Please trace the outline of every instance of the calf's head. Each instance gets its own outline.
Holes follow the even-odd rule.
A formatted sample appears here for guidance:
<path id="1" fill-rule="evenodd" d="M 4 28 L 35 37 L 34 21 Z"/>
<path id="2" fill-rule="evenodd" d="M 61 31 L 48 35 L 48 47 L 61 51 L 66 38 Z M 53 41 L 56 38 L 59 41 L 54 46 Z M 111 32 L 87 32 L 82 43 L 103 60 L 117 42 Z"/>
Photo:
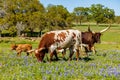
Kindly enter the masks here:
<path id="1" fill-rule="evenodd" d="M 12 44 L 11 46 L 11 50 L 16 50 L 17 46 L 16 44 Z"/>

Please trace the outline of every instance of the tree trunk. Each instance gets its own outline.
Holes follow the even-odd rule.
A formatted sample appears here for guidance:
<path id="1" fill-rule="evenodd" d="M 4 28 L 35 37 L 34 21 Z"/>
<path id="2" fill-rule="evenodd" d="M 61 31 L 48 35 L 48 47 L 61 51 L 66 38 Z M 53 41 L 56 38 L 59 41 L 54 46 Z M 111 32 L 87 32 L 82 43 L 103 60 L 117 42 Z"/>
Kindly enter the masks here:
<path id="1" fill-rule="evenodd" d="M 80 26 L 81 24 L 81 18 L 80 20 Z"/>
<path id="2" fill-rule="evenodd" d="M 17 30 L 17 36 L 20 37 L 21 33 L 20 35 L 21 31 L 19 30 Z"/>
<path id="3" fill-rule="evenodd" d="M 40 30 L 38 36 L 39 37 L 43 36 L 42 35 L 42 30 Z"/>
<path id="4" fill-rule="evenodd" d="M 0 38 L 1 36 L 2 31 L 0 29 Z"/>

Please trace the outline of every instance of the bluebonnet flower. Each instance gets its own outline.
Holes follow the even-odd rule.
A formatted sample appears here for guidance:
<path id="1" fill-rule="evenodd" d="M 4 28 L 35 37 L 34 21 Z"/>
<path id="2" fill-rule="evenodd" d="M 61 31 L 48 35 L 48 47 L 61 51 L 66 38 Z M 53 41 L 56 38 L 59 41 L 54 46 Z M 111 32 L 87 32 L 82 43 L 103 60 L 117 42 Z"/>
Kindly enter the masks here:
<path id="1" fill-rule="evenodd" d="M 27 67 L 28 65 L 28 57 L 26 55 L 24 58 L 24 63 Z"/>
<path id="2" fill-rule="evenodd" d="M 69 66 L 71 66 L 70 62 L 68 65 Z"/>
<path id="3" fill-rule="evenodd" d="M 68 74 L 68 72 L 66 72 L 65 71 L 64 76 L 67 76 Z"/>
<path id="4" fill-rule="evenodd" d="M 59 72 L 59 75 L 62 76 L 62 74 L 63 73 Z"/>
<path id="5" fill-rule="evenodd" d="M 107 77 L 106 74 L 103 74 L 104 77 Z"/>
<path id="6" fill-rule="evenodd" d="M 57 66 L 55 70 L 58 71 L 58 67 Z"/>
<path id="7" fill-rule="evenodd" d="M 65 66 L 64 69 L 65 72 L 67 70 Z"/>
<path id="8" fill-rule="evenodd" d="M 54 66 L 51 66 L 51 69 L 54 69 Z"/>
<path id="9" fill-rule="evenodd" d="M 46 75 L 45 77 L 44 75 L 42 80 L 47 80 Z"/>
<path id="10" fill-rule="evenodd" d="M 104 68 L 101 68 L 100 71 L 99 75 L 100 74 L 102 76 L 104 72 Z"/>
<path id="11" fill-rule="evenodd" d="M 83 73 L 83 70 L 80 70 L 80 73 Z"/>
<path id="12" fill-rule="evenodd" d="M 50 74 L 51 72 L 48 70 L 46 70 L 46 74 Z"/>
<path id="13" fill-rule="evenodd" d="M 120 64 L 118 64 L 119 69 L 120 68 Z"/>
<path id="14" fill-rule="evenodd" d="M 108 74 L 116 76 L 118 75 L 117 68 L 112 68 L 108 69 Z"/>
<path id="15" fill-rule="evenodd" d="M 32 63 L 28 66 L 33 66 L 33 63 Z"/>
<path id="16" fill-rule="evenodd" d="M 2 65 L 2 63 L 0 63 L 0 68 Z"/>
<path id="17" fill-rule="evenodd" d="M 90 66 L 92 67 L 96 67 L 96 64 L 95 63 L 91 63 Z"/>
<path id="18" fill-rule="evenodd" d="M 84 74 L 85 77 L 89 76 L 89 74 L 90 73 L 86 72 Z"/>

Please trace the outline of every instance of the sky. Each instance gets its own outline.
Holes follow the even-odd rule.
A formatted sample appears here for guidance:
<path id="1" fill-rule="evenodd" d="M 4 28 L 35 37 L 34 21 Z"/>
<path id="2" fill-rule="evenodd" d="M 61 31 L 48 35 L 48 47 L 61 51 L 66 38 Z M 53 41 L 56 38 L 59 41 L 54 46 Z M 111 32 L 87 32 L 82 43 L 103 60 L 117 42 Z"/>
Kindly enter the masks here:
<path id="1" fill-rule="evenodd" d="M 120 0 L 40 0 L 40 4 L 41 2 L 45 8 L 46 7 L 50 4 L 57 5 L 62 5 L 66 8 L 67 8 L 68 11 L 71 12 L 75 9 L 73 8 L 80 7 L 89 7 L 93 4 L 101 4 L 105 6 L 103 7 L 107 7 L 114 10 L 115 11 L 115 15 L 118 16 L 120 16 Z"/>

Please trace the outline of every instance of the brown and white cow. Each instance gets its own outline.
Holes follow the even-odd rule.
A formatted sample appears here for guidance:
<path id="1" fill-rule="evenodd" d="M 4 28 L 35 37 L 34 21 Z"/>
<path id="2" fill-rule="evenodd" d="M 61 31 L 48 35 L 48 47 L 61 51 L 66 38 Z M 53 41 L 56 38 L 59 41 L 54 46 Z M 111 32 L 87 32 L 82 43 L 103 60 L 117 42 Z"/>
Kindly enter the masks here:
<path id="1" fill-rule="evenodd" d="M 69 48 L 70 52 L 69 60 L 71 60 L 72 56 L 75 50 L 76 52 L 76 56 L 78 61 L 79 53 L 79 46 L 81 43 L 81 32 L 77 30 L 59 30 L 57 31 L 51 31 L 46 33 L 42 36 L 39 44 L 38 49 L 35 50 L 35 55 L 40 62 L 44 60 L 43 59 L 45 55 L 45 53 L 48 53 L 49 51 L 50 55 L 50 61 L 51 61 L 54 54 L 56 57 L 57 59 L 57 55 L 56 50 L 58 49 L 62 49 L 66 50 L 64 49 Z"/>
<path id="2" fill-rule="evenodd" d="M 29 53 L 28 50 L 29 52 L 32 48 L 32 45 L 30 44 L 12 44 L 11 46 L 11 50 L 16 50 L 18 56 L 21 55 L 21 52 L 26 52 L 26 53 L 28 57 Z"/>

